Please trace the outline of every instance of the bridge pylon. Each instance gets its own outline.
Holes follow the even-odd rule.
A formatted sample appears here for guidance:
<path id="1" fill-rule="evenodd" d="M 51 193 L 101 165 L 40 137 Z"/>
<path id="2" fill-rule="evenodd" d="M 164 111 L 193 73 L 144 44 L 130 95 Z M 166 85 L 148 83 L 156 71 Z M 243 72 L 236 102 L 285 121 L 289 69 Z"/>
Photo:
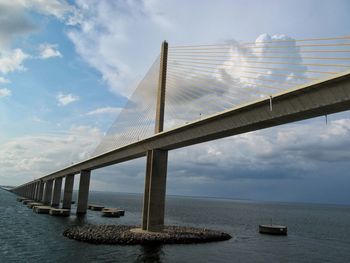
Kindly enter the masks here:
<path id="1" fill-rule="evenodd" d="M 162 231 L 164 224 L 165 203 L 166 189 L 167 166 L 168 154 L 168 150 L 158 149 L 154 149 L 147 151 L 147 157 L 145 181 L 145 185 L 141 228 L 145 231 L 156 232 Z M 161 47 L 160 66 L 157 99 L 155 131 L 156 134 L 162 132 L 164 127 L 165 96 L 166 86 L 167 61 L 168 53 L 168 44 L 165 40 Z"/>

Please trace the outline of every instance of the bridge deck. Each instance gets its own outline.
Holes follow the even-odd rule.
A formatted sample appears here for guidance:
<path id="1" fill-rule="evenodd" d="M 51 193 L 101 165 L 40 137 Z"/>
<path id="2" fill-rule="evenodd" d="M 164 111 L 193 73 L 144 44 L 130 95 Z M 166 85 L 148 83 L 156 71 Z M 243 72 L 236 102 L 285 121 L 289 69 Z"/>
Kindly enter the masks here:
<path id="1" fill-rule="evenodd" d="M 42 178 L 44 181 L 55 178 L 65 176 L 69 174 L 78 174 L 82 170 L 93 170 L 144 156 L 148 150 L 155 149 L 164 149 L 171 150 L 204 142 L 266 128 L 324 115 L 344 111 L 350 109 L 350 71 L 331 78 L 305 85 L 274 95 L 272 99 L 272 112 L 270 108 L 270 98 L 263 99 L 228 110 L 195 122 L 170 130 L 162 132 L 151 137 L 114 150 L 73 165 L 50 174 Z"/>

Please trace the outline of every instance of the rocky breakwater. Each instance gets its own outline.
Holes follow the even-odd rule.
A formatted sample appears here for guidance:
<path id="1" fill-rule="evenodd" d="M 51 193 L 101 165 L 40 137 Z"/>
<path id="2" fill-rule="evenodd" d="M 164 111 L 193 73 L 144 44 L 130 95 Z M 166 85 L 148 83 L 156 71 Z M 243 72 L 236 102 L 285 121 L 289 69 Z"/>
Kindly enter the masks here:
<path id="1" fill-rule="evenodd" d="M 83 226 L 78 226 L 72 227 L 64 231 L 63 235 L 71 239 L 96 244 L 114 244 L 125 245 L 148 244 L 181 244 L 200 243 L 222 241 L 232 239 L 229 234 L 218 231 L 198 228 L 175 226 L 166 226 L 162 232 L 149 232 L 143 231 L 135 226 L 115 225 L 87 225 Z"/>

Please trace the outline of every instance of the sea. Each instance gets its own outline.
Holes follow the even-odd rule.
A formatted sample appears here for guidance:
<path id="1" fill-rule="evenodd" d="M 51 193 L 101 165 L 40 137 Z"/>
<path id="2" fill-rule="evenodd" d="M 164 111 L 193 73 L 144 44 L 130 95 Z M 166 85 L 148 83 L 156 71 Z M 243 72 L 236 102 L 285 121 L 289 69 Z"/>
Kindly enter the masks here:
<path id="1" fill-rule="evenodd" d="M 75 262 L 207 262 L 350 262 L 350 206 L 340 205 L 276 203 L 193 197 L 167 196 L 166 205 L 166 224 L 197 227 L 220 230 L 230 234 L 233 238 L 227 241 L 200 244 L 145 246 L 95 245 L 68 239 L 62 235 L 63 231 L 71 226 L 89 224 L 120 224 L 139 225 L 141 220 L 142 200 L 142 195 L 138 194 L 113 193 L 107 192 L 90 192 L 89 202 L 104 205 L 110 207 L 117 207 L 125 209 L 125 216 L 120 218 L 104 218 L 99 211 L 89 211 L 84 218 L 78 218 L 74 213 L 74 208 L 71 216 L 63 218 L 34 213 L 24 205 L 16 200 L 16 195 L 0 189 L 0 262 Z M 271 236 L 258 233 L 258 224 L 269 224 L 271 221 L 276 224 L 286 225 L 288 229 L 288 236 Z"/>

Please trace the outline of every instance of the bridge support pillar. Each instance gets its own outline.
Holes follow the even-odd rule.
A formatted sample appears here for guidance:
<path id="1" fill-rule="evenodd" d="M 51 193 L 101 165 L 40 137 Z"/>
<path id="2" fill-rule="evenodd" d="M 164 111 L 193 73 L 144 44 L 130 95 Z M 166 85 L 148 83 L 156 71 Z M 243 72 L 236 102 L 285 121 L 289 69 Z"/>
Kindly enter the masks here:
<path id="1" fill-rule="evenodd" d="M 56 178 L 54 182 L 54 187 L 53 194 L 51 202 L 51 206 L 54 207 L 58 207 L 60 203 L 61 192 L 62 182 L 62 177 L 58 178 Z"/>
<path id="2" fill-rule="evenodd" d="M 81 215 L 86 214 L 86 212 L 88 204 L 88 197 L 89 191 L 90 179 L 91 171 L 87 170 L 83 170 L 80 175 L 79 190 L 78 194 L 77 213 Z"/>
<path id="3" fill-rule="evenodd" d="M 32 183 L 31 186 L 31 190 L 30 199 L 34 200 L 35 198 L 35 183 Z"/>
<path id="4" fill-rule="evenodd" d="M 39 189 L 39 182 L 35 182 L 34 185 L 34 189 L 35 189 L 34 193 L 34 197 L 33 200 L 38 201 L 37 197 Z"/>
<path id="5" fill-rule="evenodd" d="M 45 184 L 44 197 L 44 204 L 50 204 L 51 200 L 52 192 L 53 180 L 48 180 L 48 182 L 47 180 Z"/>
<path id="6" fill-rule="evenodd" d="M 33 199 L 33 186 L 31 183 L 29 186 L 29 199 Z"/>
<path id="7" fill-rule="evenodd" d="M 43 200 L 44 184 L 44 182 L 42 181 L 40 181 L 39 184 L 37 199 L 38 202 L 42 202 Z"/>
<path id="8" fill-rule="evenodd" d="M 147 161 L 145 182 L 144 201 L 143 207 L 142 226 L 142 230 L 154 232 L 158 232 L 163 230 L 164 224 L 165 203 L 166 191 L 167 162 L 168 156 L 168 150 L 151 150 L 147 152 Z"/>
<path id="9" fill-rule="evenodd" d="M 62 208 L 65 209 L 71 209 L 72 195 L 73 191 L 74 179 L 74 174 L 70 174 L 72 175 L 68 175 L 65 177 L 65 181 L 64 192 Z"/>
<path id="10" fill-rule="evenodd" d="M 31 199 L 32 199 L 31 194 L 32 196 L 32 189 L 31 185 L 28 185 L 28 198 Z"/>

